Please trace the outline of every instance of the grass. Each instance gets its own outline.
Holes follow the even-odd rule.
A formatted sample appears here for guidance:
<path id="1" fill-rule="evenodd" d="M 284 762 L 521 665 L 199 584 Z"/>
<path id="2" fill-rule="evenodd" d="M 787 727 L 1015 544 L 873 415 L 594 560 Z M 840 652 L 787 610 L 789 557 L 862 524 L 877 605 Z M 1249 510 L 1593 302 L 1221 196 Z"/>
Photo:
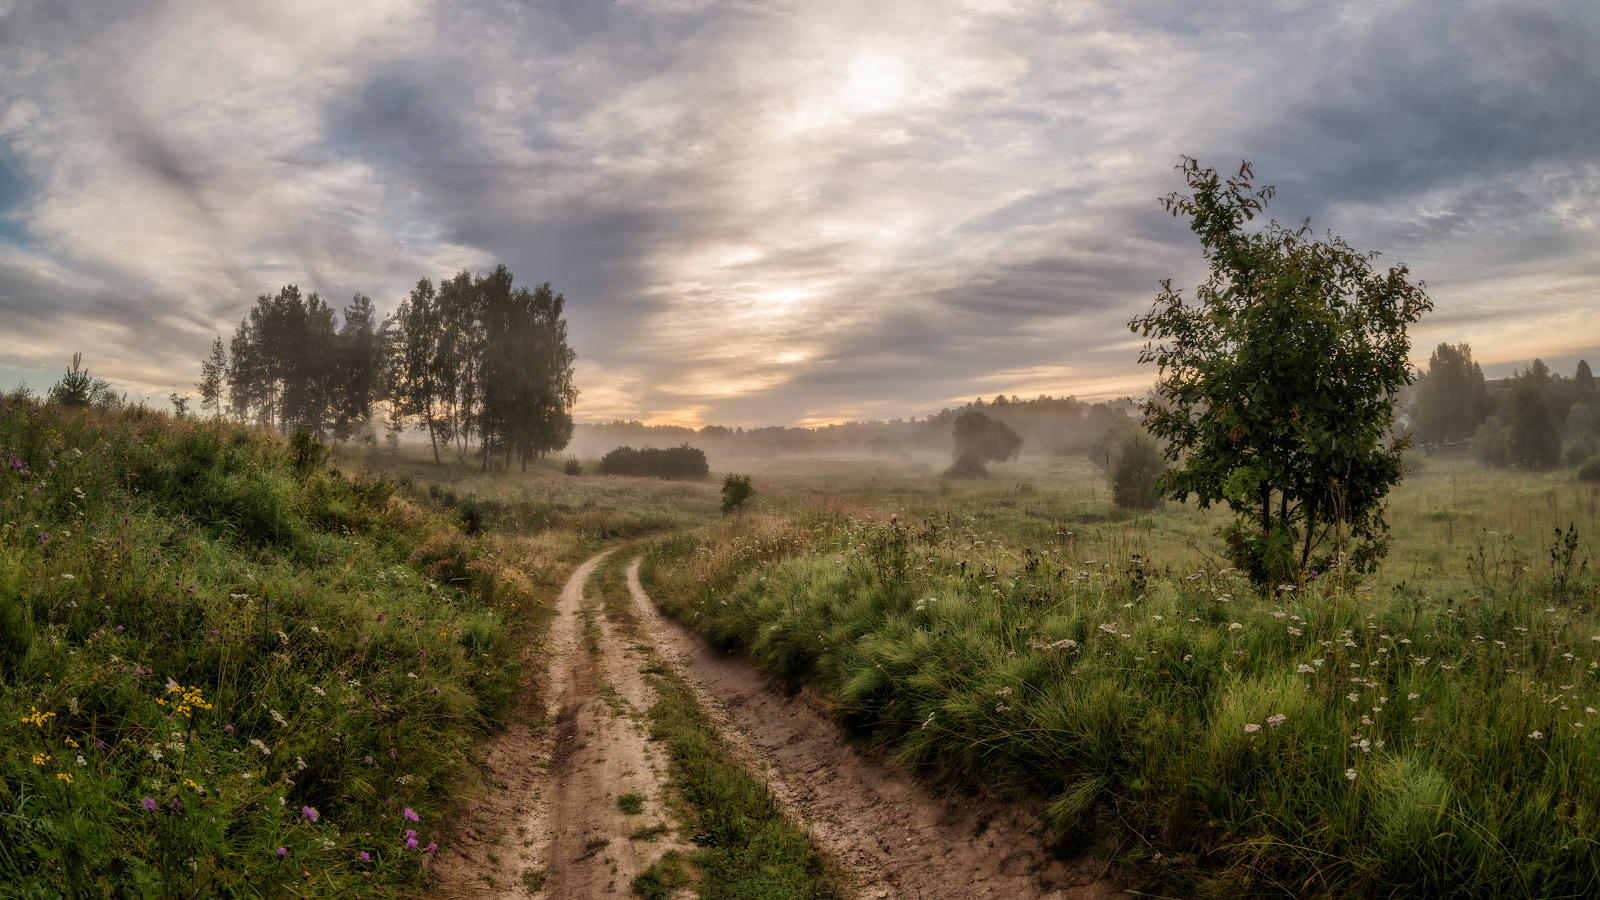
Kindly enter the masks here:
<path id="1" fill-rule="evenodd" d="M 637 792 L 626 792 L 618 797 L 618 807 L 626 815 L 637 815 L 643 812 L 645 801 L 645 796 Z"/>
<path id="2" fill-rule="evenodd" d="M 309 879 L 323 892 L 415 889 L 452 812 L 474 780 L 471 743 L 505 716 L 519 679 L 520 650 L 537 618 L 527 616 L 559 566 L 554 548 L 543 571 L 513 543 L 491 536 L 468 537 L 427 506 L 401 499 L 405 487 L 390 475 L 297 458 L 284 442 L 245 428 L 170 418 L 139 409 L 116 413 L 47 407 L 16 396 L 0 398 L 0 716 L 8 725 L 0 774 L 0 896 L 299 896 Z"/>
<path id="3" fill-rule="evenodd" d="M 1038 806 L 1065 846 L 1108 839 L 1131 865 L 1159 855 L 1184 862 L 1159 869 L 1186 896 L 1580 897 L 1600 894 L 1595 818 L 1600 809 L 1600 641 L 1599 590 L 1592 569 L 1600 492 L 1563 474 L 1492 473 L 1464 461 L 1431 461 L 1392 498 L 1394 546 L 1386 566 L 1365 580 L 1328 574 L 1277 600 L 1262 599 L 1214 554 L 1221 515 L 1178 506 L 1135 518 L 1113 513 L 1102 480 L 1073 459 L 1026 467 L 1024 478 L 959 485 L 881 468 L 832 473 L 826 494 L 804 476 L 768 474 L 756 482 L 763 510 L 656 546 L 646 570 L 653 597 L 720 647 L 740 649 L 790 683 L 810 683 L 830 697 L 840 717 L 913 765 L 949 767 Z"/>

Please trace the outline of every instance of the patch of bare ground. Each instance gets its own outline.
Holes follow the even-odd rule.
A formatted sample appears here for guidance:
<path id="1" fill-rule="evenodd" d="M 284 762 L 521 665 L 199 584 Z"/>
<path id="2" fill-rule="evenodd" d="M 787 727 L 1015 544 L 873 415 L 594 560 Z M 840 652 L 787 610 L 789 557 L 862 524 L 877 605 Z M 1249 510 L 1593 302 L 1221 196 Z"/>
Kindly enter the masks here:
<path id="1" fill-rule="evenodd" d="M 490 742 L 486 758 L 490 792 L 465 820 L 454 845 L 435 862 L 436 896 L 451 898 L 582 898 L 629 894 L 632 879 L 675 843 L 663 795 L 667 760 L 648 742 L 644 714 L 655 698 L 640 671 L 646 656 L 584 601 L 584 585 L 607 554 L 600 554 L 576 569 L 560 596 L 556 617 L 541 650 L 547 666 L 541 690 L 526 699 L 533 706 Z M 642 808 L 630 814 L 618 802 L 626 794 L 643 798 Z M 649 841 L 629 837 L 648 834 Z"/>
<path id="2" fill-rule="evenodd" d="M 789 698 L 769 689 L 762 674 L 748 661 L 715 653 L 684 626 L 659 614 L 639 583 L 637 558 L 627 569 L 629 590 L 659 652 L 694 688 L 702 708 L 744 754 L 750 771 L 762 773 L 788 816 L 798 822 L 852 874 L 860 897 L 913 900 L 990 897 L 1012 900 L 1097 900 L 1119 894 L 1105 875 L 1105 862 L 1085 857 L 1061 862 L 1046 847 L 1042 825 L 1012 804 L 980 798 L 942 798 L 902 769 L 845 737 L 837 725 L 800 698 Z"/>

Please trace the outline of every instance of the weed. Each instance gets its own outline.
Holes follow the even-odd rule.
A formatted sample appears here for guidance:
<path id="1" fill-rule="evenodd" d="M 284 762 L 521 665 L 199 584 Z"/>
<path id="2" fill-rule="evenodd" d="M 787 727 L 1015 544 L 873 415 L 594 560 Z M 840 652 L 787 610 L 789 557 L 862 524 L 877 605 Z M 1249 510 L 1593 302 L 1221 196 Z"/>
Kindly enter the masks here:
<path id="1" fill-rule="evenodd" d="M 643 812 L 645 796 L 637 792 L 628 792 L 618 796 L 618 808 L 627 815 L 636 815 Z"/>

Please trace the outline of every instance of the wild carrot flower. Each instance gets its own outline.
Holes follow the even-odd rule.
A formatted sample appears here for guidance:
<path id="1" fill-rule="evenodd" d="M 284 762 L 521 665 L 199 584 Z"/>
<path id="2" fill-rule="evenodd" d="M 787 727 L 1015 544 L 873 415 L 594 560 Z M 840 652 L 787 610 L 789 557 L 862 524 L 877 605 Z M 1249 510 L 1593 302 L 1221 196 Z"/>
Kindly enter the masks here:
<path id="1" fill-rule="evenodd" d="M 1353 769 L 1347 769 L 1345 775 L 1346 779 L 1354 783 L 1358 776 L 1357 770 Z"/>
<path id="2" fill-rule="evenodd" d="M 1260 724 L 1249 723 L 1244 726 L 1245 733 L 1252 734 L 1259 732 L 1261 728 Z"/>

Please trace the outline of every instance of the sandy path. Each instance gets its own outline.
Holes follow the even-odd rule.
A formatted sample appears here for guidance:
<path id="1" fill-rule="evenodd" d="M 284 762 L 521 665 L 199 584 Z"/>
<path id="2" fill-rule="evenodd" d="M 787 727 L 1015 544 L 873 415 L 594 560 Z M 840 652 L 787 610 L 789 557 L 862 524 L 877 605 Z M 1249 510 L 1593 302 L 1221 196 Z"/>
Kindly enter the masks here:
<path id="1" fill-rule="evenodd" d="M 658 613 L 639 582 L 639 558 L 627 570 L 629 588 L 642 620 L 647 624 L 660 654 L 695 688 L 702 707 L 766 777 L 788 816 L 799 822 L 854 875 L 861 897 L 915 900 L 986 897 L 1020 900 L 1090 900 L 1119 894 L 1103 876 L 1104 863 L 1084 858 L 1067 864 L 1054 859 L 1042 843 L 1039 823 L 1005 804 L 967 798 L 943 799 L 899 769 L 847 741 L 835 724 L 803 702 L 768 690 L 760 673 L 749 662 L 712 652 L 688 629 Z"/>
<path id="2" fill-rule="evenodd" d="M 491 792 L 465 823 L 462 839 L 435 865 L 439 896 L 455 898 L 583 898 L 631 895 L 631 880 L 675 843 L 671 830 L 648 841 L 629 839 L 631 834 L 668 821 L 660 800 L 667 767 L 647 738 L 644 716 L 655 697 L 640 672 L 648 654 L 607 623 L 594 604 L 589 614 L 599 633 L 593 644 L 585 631 L 585 584 L 607 553 L 589 559 L 574 572 L 562 593 L 542 654 L 549 664 L 543 688 L 544 720 L 514 724 L 491 743 L 487 760 Z M 619 796 L 634 792 L 646 797 L 642 813 L 627 815 L 618 805 Z"/>

